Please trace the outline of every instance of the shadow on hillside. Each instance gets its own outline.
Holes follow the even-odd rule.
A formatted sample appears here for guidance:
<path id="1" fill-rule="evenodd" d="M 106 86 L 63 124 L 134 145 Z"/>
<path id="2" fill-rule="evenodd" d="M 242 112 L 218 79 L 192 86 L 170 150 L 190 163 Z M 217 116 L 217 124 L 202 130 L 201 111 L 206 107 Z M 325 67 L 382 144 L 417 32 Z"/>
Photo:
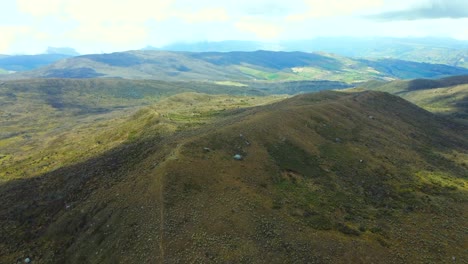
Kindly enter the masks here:
<path id="1" fill-rule="evenodd" d="M 8 241 L 7 245 L 0 243 L 0 252 L 13 253 L 22 250 L 31 242 L 37 243 L 37 239 L 44 235 L 49 225 L 56 221 L 59 213 L 68 209 L 68 205 L 85 201 L 90 195 L 100 189 L 106 189 L 123 180 L 129 171 L 133 169 L 146 157 L 161 150 L 160 146 L 161 138 L 152 138 L 143 141 L 130 144 L 124 144 L 112 149 L 101 155 L 76 164 L 65 167 L 31 178 L 11 180 L 0 185 L 0 220 L 1 224 L 0 241 Z"/>
<path id="2" fill-rule="evenodd" d="M 430 79 L 417 79 L 409 81 L 408 84 L 407 91 L 421 90 L 428 89 L 442 88 L 447 87 L 458 85 L 467 84 L 468 82 L 468 75 L 460 75 L 462 76 L 457 76 L 449 77 L 441 79 L 434 80 Z"/>

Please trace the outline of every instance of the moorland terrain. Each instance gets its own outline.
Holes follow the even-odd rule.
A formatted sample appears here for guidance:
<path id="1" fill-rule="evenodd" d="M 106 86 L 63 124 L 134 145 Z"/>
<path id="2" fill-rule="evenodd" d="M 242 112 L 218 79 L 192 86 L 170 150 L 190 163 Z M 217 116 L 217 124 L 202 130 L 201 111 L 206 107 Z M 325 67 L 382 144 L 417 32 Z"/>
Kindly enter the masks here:
<path id="1" fill-rule="evenodd" d="M 34 263 L 425 263 L 452 263 L 466 260 L 466 225 L 468 198 L 468 115 L 467 110 L 468 80 L 465 69 L 451 66 L 391 60 L 361 60 L 326 54 L 260 52 L 199 53 L 149 51 L 133 51 L 113 54 L 86 55 L 64 59 L 34 70 L 5 75 L 0 83 L 0 263 L 21 263 L 27 258 Z"/>

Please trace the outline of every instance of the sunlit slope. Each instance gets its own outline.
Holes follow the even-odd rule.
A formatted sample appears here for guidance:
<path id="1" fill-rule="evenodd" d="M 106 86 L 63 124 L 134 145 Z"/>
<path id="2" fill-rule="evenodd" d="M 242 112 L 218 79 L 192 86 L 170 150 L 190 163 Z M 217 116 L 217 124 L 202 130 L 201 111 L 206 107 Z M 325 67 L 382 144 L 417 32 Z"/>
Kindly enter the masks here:
<path id="1" fill-rule="evenodd" d="M 190 92 L 182 93 L 175 83 L 171 86 L 173 90 L 168 91 L 152 82 L 154 91 L 149 92 L 147 96 L 139 98 L 125 98 L 113 96 L 113 92 L 121 88 L 110 85 L 108 80 L 103 83 L 97 82 L 99 89 L 93 85 L 87 89 L 88 81 L 70 81 L 70 86 L 61 86 L 63 90 L 58 99 L 44 91 L 43 87 L 36 87 L 26 91 L 16 88 L 8 90 L 16 98 L 10 101 L 5 100 L 1 113 L 4 118 L 0 122 L 2 129 L 0 136 L 0 181 L 31 177 L 95 156 L 125 142 L 141 138 L 141 134 L 152 133 L 161 133 L 167 136 L 179 131 L 196 128 L 207 124 L 230 109 L 239 109 L 274 102 L 287 96 L 240 96 L 223 94 L 213 95 Z M 102 102 L 97 110 L 92 99 Z M 137 93 L 142 91 L 137 88 L 132 91 Z M 167 95 L 175 92 L 181 92 L 172 96 Z M 57 107 L 58 102 L 66 102 Z M 54 82 L 46 81 L 49 86 Z M 150 123 L 151 129 L 146 128 Z"/>
<path id="2" fill-rule="evenodd" d="M 352 93 L 324 92 L 299 96 L 269 105 L 246 109 L 226 110 L 204 125 L 181 127 L 178 131 L 162 134 L 160 114 L 150 108 L 133 117 L 137 130 L 122 144 L 86 161 L 32 178 L 7 182 L 0 186 L 1 253 L 2 261 L 11 262 L 28 257 L 38 262 L 97 263 L 158 263 L 217 262 L 279 263 L 292 262 L 341 263 L 403 263 L 428 262 L 447 263 L 466 257 L 463 230 L 466 226 L 468 139 L 458 131 L 464 128 L 449 123 L 397 97 L 377 92 Z M 193 95 L 184 95 L 167 102 L 176 105 L 178 101 L 189 105 Z M 185 122 L 184 117 L 164 115 Z M 242 160 L 233 159 L 237 153 Z"/>
<path id="3" fill-rule="evenodd" d="M 208 115 L 213 118 L 220 111 L 236 107 L 242 108 L 277 100 L 275 96 L 271 97 L 265 96 L 271 94 L 289 94 L 335 88 L 344 84 L 324 81 L 316 82 L 282 82 L 273 84 L 252 82 L 248 83 L 227 82 L 218 84 L 205 82 L 169 82 L 152 80 L 90 79 L 27 79 L 29 80 L 0 81 L 0 180 L 25 177 L 42 173 L 77 160 L 83 154 L 90 157 L 120 143 L 129 132 L 109 134 L 105 131 L 114 131 L 115 125 L 125 121 L 127 116 L 144 106 L 154 105 L 155 111 L 162 113 L 169 111 L 173 114 L 167 120 L 177 122 L 180 116 L 195 122 L 199 119 L 199 115 Z M 183 100 L 171 105 L 165 105 L 171 96 L 187 98 L 190 104 Z M 214 95 L 196 96 L 192 93 L 201 93 Z M 131 132 L 140 126 L 132 126 Z M 181 93 L 186 95 L 174 96 Z M 100 139 L 90 140 L 95 137 Z"/>

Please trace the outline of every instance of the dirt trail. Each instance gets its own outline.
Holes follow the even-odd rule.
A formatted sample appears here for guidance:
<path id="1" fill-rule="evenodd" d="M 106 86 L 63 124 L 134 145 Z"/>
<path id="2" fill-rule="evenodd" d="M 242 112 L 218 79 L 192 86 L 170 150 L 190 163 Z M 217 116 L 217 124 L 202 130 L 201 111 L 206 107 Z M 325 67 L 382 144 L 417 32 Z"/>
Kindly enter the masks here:
<path id="1" fill-rule="evenodd" d="M 165 251 L 164 240 L 165 218 L 165 209 L 164 186 L 164 182 L 166 174 L 164 170 L 162 169 L 164 164 L 169 161 L 177 160 L 179 156 L 181 148 L 183 144 L 179 143 L 171 152 L 164 161 L 157 166 L 157 178 L 156 183 L 158 186 L 158 191 L 159 193 L 158 198 L 160 206 L 160 217 L 159 240 L 159 248 L 161 256 L 160 259 L 160 263 L 163 264 L 165 263 Z"/>
<path id="2" fill-rule="evenodd" d="M 161 256 L 160 260 L 161 259 L 160 263 L 163 264 L 164 262 L 165 257 L 164 244 L 164 225 L 165 221 L 164 214 L 165 209 L 164 206 L 164 174 L 160 174 L 157 181 L 159 188 L 160 218 L 159 239 L 159 247 Z"/>

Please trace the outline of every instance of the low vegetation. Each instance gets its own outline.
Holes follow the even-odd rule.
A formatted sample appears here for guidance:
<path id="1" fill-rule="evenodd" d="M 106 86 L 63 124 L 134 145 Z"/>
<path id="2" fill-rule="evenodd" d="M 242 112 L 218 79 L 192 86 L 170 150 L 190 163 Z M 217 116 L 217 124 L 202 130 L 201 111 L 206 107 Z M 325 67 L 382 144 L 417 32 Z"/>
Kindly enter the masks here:
<path id="1" fill-rule="evenodd" d="M 408 81 L 379 82 L 371 81 L 360 86 L 359 90 L 365 89 L 370 90 L 374 90 L 387 92 L 395 94 L 431 112 L 447 117 L 449 117 L 456 121 L 467 124 L 468 120 L 468 75 L 456 76 L 437 80 L 425 79 L 419 79 Z"/>
<path id="2" fill-rule="evenodd" d="M 11 172 L 0 186 L 0 217 L 1 223 L 0 242 L 1 259 L 13 263 L 28 257 L 37 262 L 98 263 L 148 263 L 225 262 L 244 263 L 270 262 L 355 263 L 371 262 L 386 263 L 450 263 L 465 257 L 463 229 L 465 225 L 468 187 L 467 170 L 468 140 L 462 132 L 465 128 L 421 109 L 395 96 L 380 92 L 355 92 L 325 92 L 301 95 L 286 99 L 280 95 L 271 97 L 210 95 L 188 92 L 147 101 L 149 105 L 132 114 L 132 100 L 128 100 L 128 118 L 118 113 L 119 119 L 107 117 L 90 123 L 82 122 L 42 146 L 24 152 L 32 161 L 11 159 L 11 153 L 3 160 Z M 25 176 L 25 168 L 42 168 Z M 38 139 L 47 139 L 51 135 L 37 133 Z M 46 170 L 41 162 L 52 163 Z"/>

